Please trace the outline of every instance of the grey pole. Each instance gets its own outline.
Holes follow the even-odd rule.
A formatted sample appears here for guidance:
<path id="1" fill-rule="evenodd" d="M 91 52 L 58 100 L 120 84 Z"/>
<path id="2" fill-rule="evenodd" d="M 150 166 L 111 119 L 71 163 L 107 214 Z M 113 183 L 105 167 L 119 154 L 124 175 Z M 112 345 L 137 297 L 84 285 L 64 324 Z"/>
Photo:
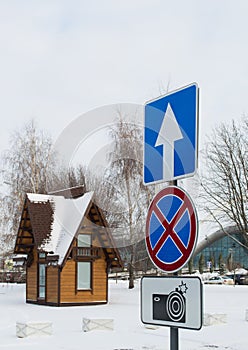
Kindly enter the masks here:
<path id="1" fill-rule="evenodd" d="M 170 327 L 170 350 L 178 350 L 179 348 L 179 343 L 178 328 L 176 327 Z"/>
<path id="2" fill-rule="evenodd" d="M 178 328 L 176 327 L 170 327 L 170 350 L 179 350 L 179 339 Z M 172 183 L 175 186 L 177 186 L 177 180 L 173 180 Z M 174 272 L 173 276 L 174 275 L 178 276 L 178 272 Z"/>

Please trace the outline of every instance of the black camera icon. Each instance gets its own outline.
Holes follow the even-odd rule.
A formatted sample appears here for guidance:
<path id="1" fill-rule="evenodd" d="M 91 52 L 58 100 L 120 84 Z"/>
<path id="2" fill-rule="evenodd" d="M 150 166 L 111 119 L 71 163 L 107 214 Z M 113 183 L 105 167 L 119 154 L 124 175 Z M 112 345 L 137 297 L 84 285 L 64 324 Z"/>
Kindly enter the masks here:
<path id="1" fill-rule="evenodd" d="M 171 292 L 167 295 L 161 294 L 152 294 L 153 302 L 153 320 L 159 320 L 186 323 L 186 299 L 181 291 L 179 291 L 177 287 L 176 290 Z"/>

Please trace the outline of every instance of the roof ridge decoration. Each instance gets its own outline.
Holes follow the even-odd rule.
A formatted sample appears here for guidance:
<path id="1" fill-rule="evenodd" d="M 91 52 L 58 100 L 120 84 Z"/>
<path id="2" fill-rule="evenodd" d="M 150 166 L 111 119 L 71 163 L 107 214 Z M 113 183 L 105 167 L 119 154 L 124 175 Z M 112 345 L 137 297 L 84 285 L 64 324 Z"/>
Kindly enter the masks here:
<path id="1" fill-rule="evenodd" d="M 63 189 L 49 192 L 49 195 L 63 196 L 66 198 L 77 198 L 82 196 L 86 193 L 85 186 L 83 185 L 79 185 L 81 186 L 77 186 Z"/>

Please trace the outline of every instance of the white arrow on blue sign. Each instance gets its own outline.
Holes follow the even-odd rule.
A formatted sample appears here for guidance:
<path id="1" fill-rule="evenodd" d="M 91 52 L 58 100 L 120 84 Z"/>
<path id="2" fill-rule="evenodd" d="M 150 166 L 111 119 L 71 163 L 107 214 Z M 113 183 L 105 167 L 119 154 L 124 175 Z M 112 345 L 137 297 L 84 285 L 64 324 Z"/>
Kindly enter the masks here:
<path id="1" fill-rule="evenodd" d="M 148 185 L 156 182 L 169 181 L 185 177 L 194 175 L 197 167 L 198 126 L 198 87 L 195 83 L 176 91 L 148 102 L 145 106 L 144 135 L 144 184 Z"/>

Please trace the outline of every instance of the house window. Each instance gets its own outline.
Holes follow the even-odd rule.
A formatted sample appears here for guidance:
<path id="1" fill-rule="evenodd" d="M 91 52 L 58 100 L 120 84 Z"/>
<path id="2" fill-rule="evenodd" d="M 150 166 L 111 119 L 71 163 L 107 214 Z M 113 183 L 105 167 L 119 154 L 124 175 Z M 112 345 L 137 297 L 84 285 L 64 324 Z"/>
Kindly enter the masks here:
<path id="1" fill-rule="evenodd" d="M 91 262 L 78 262 L 77 265 L 77 289 L 80 290 L 87 290 L 91 289 L 91 270 L 92 272 Z"/>
<path id="2" fill-rule="evenodd" d="M 91 279 L 92 271 L 92 263 L 89 261 L 80 261 L 82 262 L 77 262 L 77 289 L 80 290 L 89 290 L 92 288 L 91 283 L 92 277 Z M 92 236 L 88 234 L 79 234 L 77 243 L 78 247 L 78 248 L 83 251 L 79 253 L 85 257 L 90 256 L 91 241 Z"/>
<path id="3" fill-rule="evenodd" d="M 90 256 L 91 254 L 91 235 L 87 234 L 80 234 L 78 237 L 78 254 L 81 255 L 86 256 Z"/>
<path id="4" fill-rule="evenodd" d="M 40 253 L 39 254 L 39 259 L 45 259 L 46 257 L 46 253 L 42 253 L 44 252 Z"/>
<path id="5" fill-rule="evenodd" d="M 45 299 L 46 285 L 46 268 L 45 264 L 39 264 L 39 279 L 38 294 L 40 299 Z"/>
<path id="6" fill-rule="evenodd" d="M 78 247 L 91 247 L 91 235 L 85 234 L 80 234 L 78 237 Z"/>

